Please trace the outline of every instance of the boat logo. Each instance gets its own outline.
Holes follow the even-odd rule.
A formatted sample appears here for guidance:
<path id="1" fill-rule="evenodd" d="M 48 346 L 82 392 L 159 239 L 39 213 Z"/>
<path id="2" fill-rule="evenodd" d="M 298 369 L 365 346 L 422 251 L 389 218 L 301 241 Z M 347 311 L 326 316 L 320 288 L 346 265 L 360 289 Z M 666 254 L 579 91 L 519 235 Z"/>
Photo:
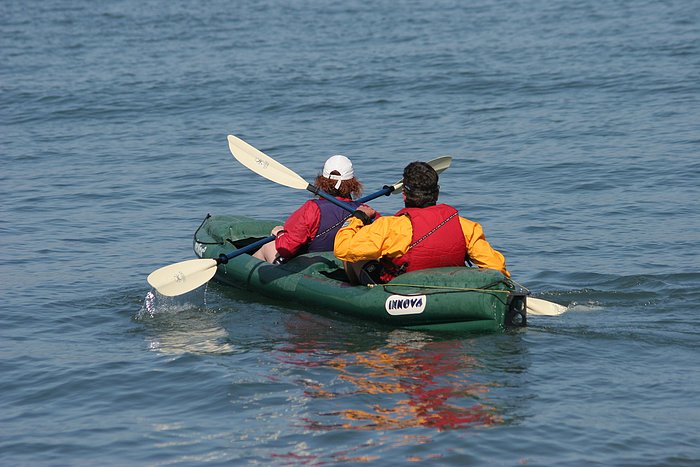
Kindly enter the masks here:
<path id="1" fill-rule="evenodd" d="M 426 295 L 414 295 L 410 296 L 392 295 L 385 301 L 385 310 L 391 315 L 395 316 L 400 315 L 419 314 L 424 311 L 427 303 L 427 299 Z"/>
<path id="2" fill-rule="evenodd" d="M 202 258 L 207 248 L 207 246 L 202 244 L 198 242 L 195 242 L 193 248 L 198 257 Z"/>

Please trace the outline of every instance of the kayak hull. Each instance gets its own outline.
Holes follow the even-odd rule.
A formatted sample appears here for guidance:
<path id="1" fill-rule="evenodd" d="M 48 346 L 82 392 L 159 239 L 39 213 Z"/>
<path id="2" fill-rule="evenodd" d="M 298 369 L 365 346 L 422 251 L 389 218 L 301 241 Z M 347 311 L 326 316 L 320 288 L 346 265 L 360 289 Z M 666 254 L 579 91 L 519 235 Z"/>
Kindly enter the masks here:
<path id="1" fill-rule="evenodd" d="M 301 254 L 285 263 L 272 265 L 244 253 L 218 266 L 214 279 L 218 282 L 313 311 L 333 313 L 395 327 L 425 330 L 454 331 L 495 332 L 511 327 L 526 326 L 526 295 L 515 291 L 514 285 L 498 271 L 461 267 L 439 268 L 405 273 L 386 284 L 374 286 L 350 285 L 343 270 L 343 264 L 330 252 Z M 194 250 L 198 257 L 216 259 L 268 236 L 272 227 L 283 223 L 273 220 L 259 220 L 242 216 L 208 216 L 194 234 Z"/>

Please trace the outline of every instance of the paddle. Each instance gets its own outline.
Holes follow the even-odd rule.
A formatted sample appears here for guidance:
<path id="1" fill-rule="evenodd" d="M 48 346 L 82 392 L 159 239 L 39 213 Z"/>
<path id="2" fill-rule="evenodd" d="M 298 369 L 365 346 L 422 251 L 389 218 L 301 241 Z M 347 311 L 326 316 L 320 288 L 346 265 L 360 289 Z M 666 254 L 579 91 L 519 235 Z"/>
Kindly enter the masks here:
<path id="1" fill-rule="evenodd" d="M 527 311 L 529 315 L 550 316 L 556 316 L 560 315 L 566 311 L 567 307 L 541 299 L 528 296 L 526 300 L 527 302 Z"/>
<path id="2" fill-rule="evenodd" d="M 271 235 L 226 255 L 222 254 L 217 259 L 196 259 L 184 261 L 163 267 L 151 273 L 147 279 L 148 283 L 161 294 L 167 296 L 177 296 L 188 292 L 208 282 L 215 275 L 218 264 L 225 264 L 231 259 L 254 250 L 269 242 L 273 241 L 276 237 Z M 229 146 L 236 159 L 255 172 L 277 183 L 299 189 L 306 189 L 331 201 L 350 212 L 354 210 L 351 206 L 338 200 L 306 182 L 297 174 L 268 156 L 236 137 L 229 135 Z M 385 186 L 380 190 L 370 195 L 363 197 L 357 200 L 364 203 L 385 195 L 389 195 L 400 190 L 403 184 L 401 180 L 392 185 Z M 444 156 L 428 162 L 439 174 L 451 165 L 451 157 Z"/>
<path id="3" fill-rule="evenodd" d="M 258 248 L 266 243 L 273 241 L 276 237 L 271 235 L 226 255 L 221 255 L 216 259 L 195 259 L 189 260 L 162 267 L 147 276 L 147 282 L 161 294 L 167 296 L 177 296 L 188 292 L 208 282 L 216 274 L 218 264 L 226 264 L 229 260 Z"/>
<path id="4" fill-rule="evenodd" d="M 353 207 L 316 187 L 288 168 L 239 138 L 228 134 L 229 149 L 236 160 L 254 172 L 276 183 L 296 189 L 307 190 L 318 196 L 322 197 L 342 208 L 351 212 L 355 211 Z M 402 180 L 393 185 L 384 187 L 379 191 L 357 200 L 361 202 L 366 202 L 384 195 L 388 195 L 401 189 L 403 185 Z M 448 155 L 427 162 L 434 168 L 438 174 L 444 171 L 450 166 L 452 158 Z"/>

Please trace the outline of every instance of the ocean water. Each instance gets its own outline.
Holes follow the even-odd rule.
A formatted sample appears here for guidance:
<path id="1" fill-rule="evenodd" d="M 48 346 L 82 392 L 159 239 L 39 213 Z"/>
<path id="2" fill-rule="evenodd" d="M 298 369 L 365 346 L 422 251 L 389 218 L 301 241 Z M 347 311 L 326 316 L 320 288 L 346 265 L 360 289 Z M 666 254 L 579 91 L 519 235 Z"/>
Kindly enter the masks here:
<path id="1" fill-rule="evenodd" d="M 698 313 L 700 300 L 700 4 L 683 1 L 384 1 L 134 1 L 4 0 L 0 17 L 0 233 L 5 250 L 0 257 L 0 465 L 402 465 L 424 462 L 437 465 L 693 465 L 700 463 L 700 390 Z M 146 307 L 148 273 L 162 266 L 194 257 L 190 237 L 206 214 L 245 214 L 282 220 L 310 195 L 263 180 L 236 162 L 227 151 L 226 134 L 237 135 L 310 180 L 331 153 L 350 156 L 368 193 L 399 179 L 406 162 L 451 154 L 454 163 L 441 177 L 441 198 L 484 226 L 489 242 L 505 254 L 513 277 L 540 297 L 570 306 L 560 317 L 531 317 L 525 331 L 491 335 L 465 335 L 413 332 L 321 316 L 212 284 L 191 293 Z M 386 215 L 400 209 L 400 197 L 385 197 L 372 204 Z"/>

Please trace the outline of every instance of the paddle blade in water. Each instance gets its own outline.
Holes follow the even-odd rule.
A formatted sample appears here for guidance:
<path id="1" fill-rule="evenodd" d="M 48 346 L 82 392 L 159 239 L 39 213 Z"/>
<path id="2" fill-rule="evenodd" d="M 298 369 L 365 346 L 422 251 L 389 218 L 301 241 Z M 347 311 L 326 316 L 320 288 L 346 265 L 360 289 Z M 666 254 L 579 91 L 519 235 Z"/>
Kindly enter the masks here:
<path id="1" fill-rule="evenodd" d="M 147 279 L 148 283 L 153 287 L 161 294 L 167 296 L 175 296 L 183 294 L 192 290 L 208 282 L 215 274 L 217 270 L 217 262 L 213 259 L 193 259 L 163 267 L 151 273 Z"/>
<path id="2" fill-rule="evenodd" d="M 556 316 L 560 315 L 566 311 L 567 307 L 549 301 L 527 296 L 527 311 L 528 315 Z"/>

